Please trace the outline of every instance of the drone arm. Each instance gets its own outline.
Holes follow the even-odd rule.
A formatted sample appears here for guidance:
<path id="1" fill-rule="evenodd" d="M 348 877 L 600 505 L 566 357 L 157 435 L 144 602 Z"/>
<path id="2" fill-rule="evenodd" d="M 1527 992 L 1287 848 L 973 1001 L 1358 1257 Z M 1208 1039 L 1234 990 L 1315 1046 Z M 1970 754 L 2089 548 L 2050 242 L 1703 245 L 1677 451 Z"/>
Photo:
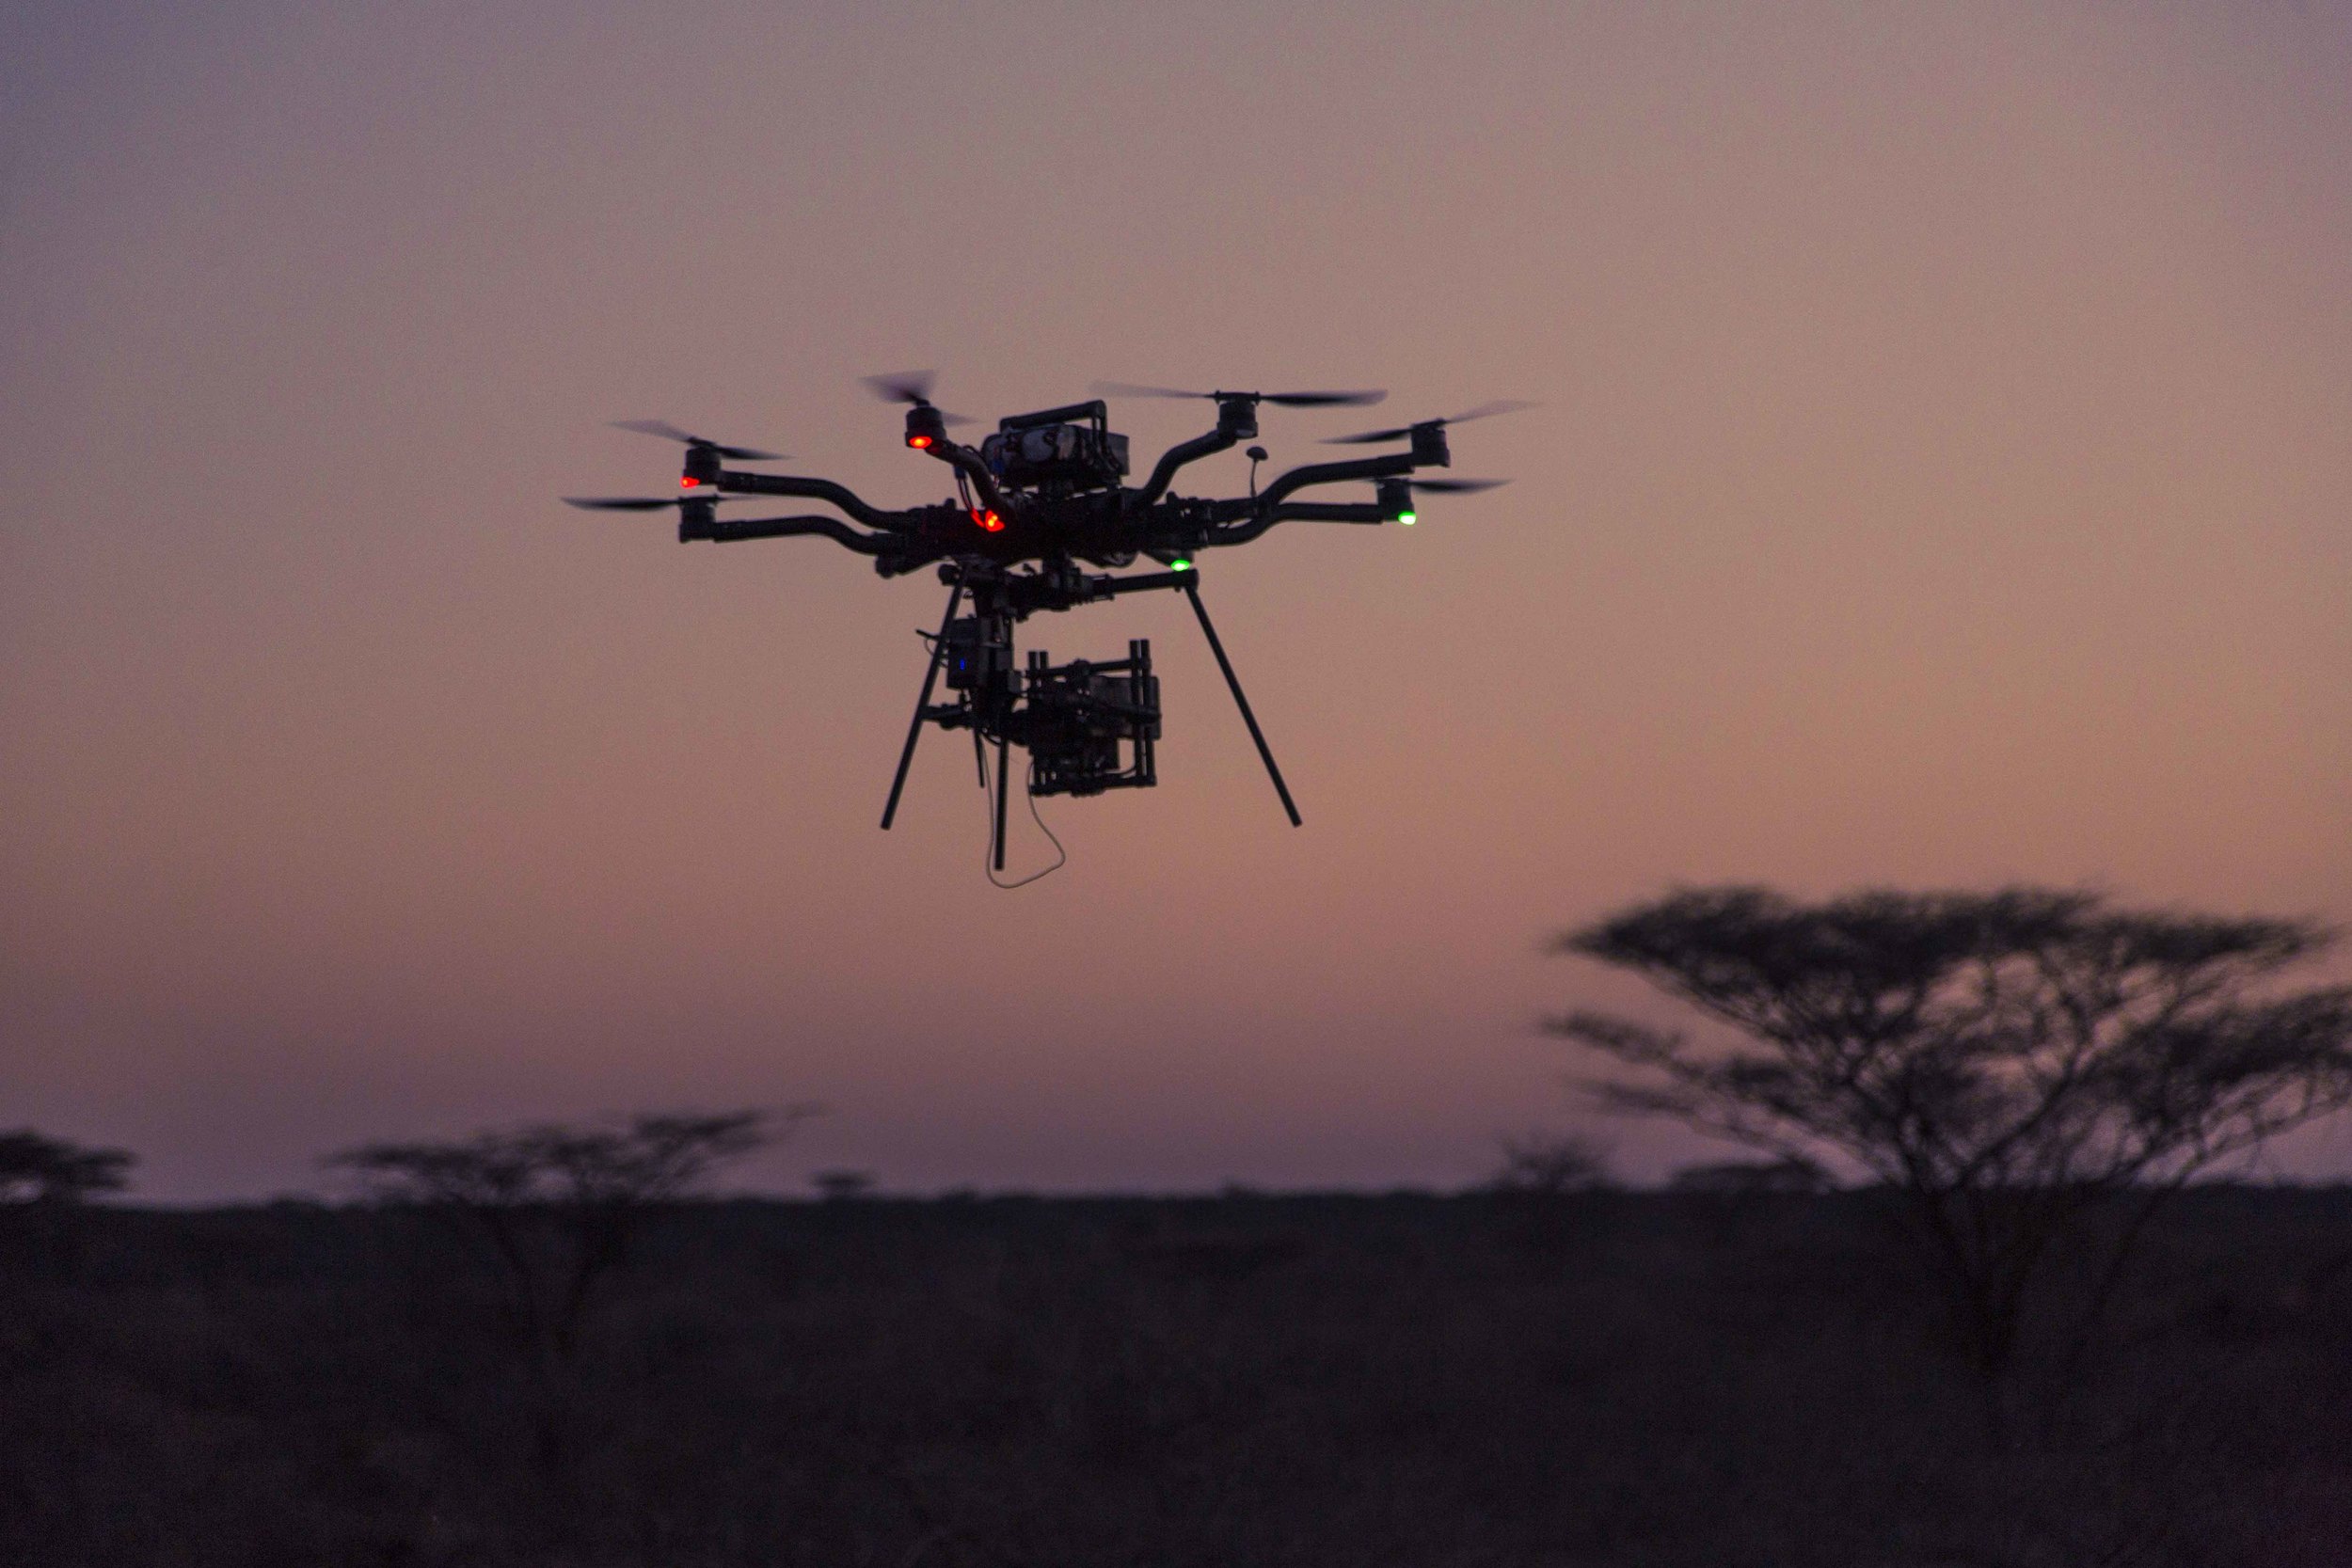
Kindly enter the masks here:
<path id="1" fill-rule="evenodd" d="M 825 480 L 724 469 L 718 477 L 717 487 L 725 492 L 780 496 L 819 499 L 834 506 L 861 523 L 878 530 L 894 531 L 903 525 L 898 515 L 870 505 L 843 485 Z"/>
<path id="2" fill-rule="evenodd" d="M 1402 452 L 1352 460 L 1306 466 L 1287 471 L 1269 483 L 1256 499 L 1255 510 L 1262 516 L 1270 516 L 1292 493 L 1311 485 L 1400 476 L 1412 472 L 1419 464 L 1412 452 Z"/>
<path id="3" fill-rule="evenodd" d="M 971 479 L 984 508 L 1001 516 L 1009 515 L 1010 510 L 997 485 L 993 475 L 978 453 L 970 448 L 952 441 L 941 440 L 930 449 L 931 454 L 955 467 Z"/>
<path id="4" fill-rule="evenodd" d="M 1188 464 L 1230 449 L 1243 437 L 1230 433 L 1220 425 L 1219 429 L 1170 448 L 1161 457 L 1143 487 L 1129 498 L 1127 504 L 1130 509 L 1138 511 L 1154 505 L 1166 493 L 1178 470 Z"/>
<path id="5" fill-rule="evenodd" d="M 816 535 L 826 536 L 859 553 L 878 557 L 899 543 L 888 534 L 857 531 L 843 520 L 819 515 L 743 521 L 718 518 L 701 524 L 691 518 L 681 521 L 679 537 L 682 543 L 700 541 L 724 543 L 771 538 Z"/>
<path id="6" fill-rule="evenodd" d="M 1393 509 L 1375 503 L 1292 502 L 1274 508 L 1273 522 L 1296 520 L 1360 524 L 1380 524 L 1395 521 L 1396 515 Z"/>
<path id="7" fill-rule="evenodd" d="M 1292 502 L 1260 510 L 1247 519 L 1212 531 L 1203 543 L 1213 547 L 1245 544 L 1257 539 L 1278 523 L 1295 520 L 1359 524 L 1379 524 L 1394 521 L 1394 512 L 1375 503 Z"/>
<path id="8" fill-rule="evenodd" d="M 1384 479 L 1412 472 L 1417 461 L 1411 453 L 1392 453 L 1374 457 L 1302 467 L 1283 473 L 1249 502 L 1216 502 L 1216 528 L 1204 542 L 1213 546 L 1239 545 L 1256 539 L 1280 521 L 1298 520 L 1359 523 L 1378 523 L 1391 520 L 1392 514 L 1374 504 L 1324 502 L 1290 502 L 1287 498 L 1302 488 L 1329 483 Z"/>

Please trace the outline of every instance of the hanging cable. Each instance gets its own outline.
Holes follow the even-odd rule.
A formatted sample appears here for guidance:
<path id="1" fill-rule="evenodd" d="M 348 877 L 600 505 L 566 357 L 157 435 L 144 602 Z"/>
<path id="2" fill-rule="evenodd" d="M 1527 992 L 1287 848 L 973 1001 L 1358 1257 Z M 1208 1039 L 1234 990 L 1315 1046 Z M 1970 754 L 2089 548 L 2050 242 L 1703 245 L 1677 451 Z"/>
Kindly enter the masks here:
<path id="1" fill-rule="evenodd" d="M 1033 820 L 1054 846 L 1057 856 L 1054 863 L 1039 871 L 1008 882 L 997 876 L 993 863 L 997 792 L 1005 787 L 1002 768 L 995 770 L 987 797 L 989 833 L 983 859 L 984 871 L 993 885 L 1005 890 L 1016 889 L 1036 881 L 1066 865 L 1068 853 L 1057 836 L 1043 822 L 1036 802 L 1032 761 L 1030 773 L 1025 776 L 1025 792 Z M 991 777 L 983 758 L 982 768 L 984 778 Z"/>

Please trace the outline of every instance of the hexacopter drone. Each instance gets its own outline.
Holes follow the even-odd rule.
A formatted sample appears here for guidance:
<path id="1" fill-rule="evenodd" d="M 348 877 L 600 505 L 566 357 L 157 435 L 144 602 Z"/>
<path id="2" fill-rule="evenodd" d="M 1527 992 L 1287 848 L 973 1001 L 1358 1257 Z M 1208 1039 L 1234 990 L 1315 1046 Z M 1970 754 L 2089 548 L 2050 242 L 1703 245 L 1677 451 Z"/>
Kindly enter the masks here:
<path id="1" fill-rule="evenodd" d="M 1204 392 L 1097 382 L 1098 395 L 1200 398 L 1216 404 L 1216 429 L 1167 450 L 1142 486 L 1127 487 L 1128 437 L 1110 430 L 1102 399 L 1008 417 L 975 448 L 951 440 L 948 428 L 970 422 L 932 404 L 930 372 L 867 378 L 879 397 L 906 404 L 904 443 L 953 467 L 958 499 L 899 510 L 878 508 L 834 481 L 730 468 L 726 462 L 779 461 L 784 454 L 717 443 L 658 420 L 621 421 L 619 428 L 676 440 L 687 448 L 678 495 L 665 498 L 564 498 L 576 507 L 630 512 L 678 508 L 680 542 L 725 542 L 819 534 L 870 558 L 885 578 L 937 562 L 950 594 L 880 825 L 892 827 L 923 725 L 971 731 L 982 784 L 988 784 L 987 744 L 996 750 L 990 858 L 993 877 L 1004 868 L 1009 749 L 1027 750 L 1030 797 L 1153 786 L 1161 709 L 1147 641 L 1130 641 L 1126 658 L 1051 664 L 1040 649 L 1016 668 L 1013 627 L 1029 615 L 1163 588 L 1184 593 L 1196 614 L 1291 823 L 1302 820 L 1200 596 L 1196 559 L 1202 550 L 1248 544 L 1282 521 L 1413 524 L 1415 493 L 1470 493 L 1505 481 L 1408 478 L 1419 468 L 1450 467 L 1447 426 L 1533 405 L 1498 402 L 1455 416 L 1328 439 L 1333 445 L 1407 443 L 1405 451 L 1292 468 L 1261 489 L 1254 481 L 1264 450 L 1251 447 L 1251 495 L 1200 499 L 1169 493 L 1183 467 L 1256 437 L 1258 404 L 1307 407 L 1376 404 L 1383 391 Z M 763 496 L 821 500 L 844 515 L 721 520 L 720 503 Z M 1369 481 L 1376 489 L 1371 503 L 1292 499 L 1308 488 Z M 1117 575 L 1143 556 L 1166 570 Z M 943 669 L 952 702 L 931 701 Z"/>

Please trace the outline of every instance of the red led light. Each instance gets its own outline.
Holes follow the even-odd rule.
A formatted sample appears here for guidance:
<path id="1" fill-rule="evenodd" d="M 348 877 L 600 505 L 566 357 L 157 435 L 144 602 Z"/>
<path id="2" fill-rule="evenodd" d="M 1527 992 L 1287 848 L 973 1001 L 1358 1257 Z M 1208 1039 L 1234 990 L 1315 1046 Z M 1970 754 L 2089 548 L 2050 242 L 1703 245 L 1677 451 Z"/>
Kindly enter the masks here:
<path id="1" fill-rule="evenodd" d="M 1002 518 L 993 509 L 985 512 L 975 508 L 971 514 L 974 522 L 986 531 L 994 532 L 1002 531 L 1006 526 Z"/>
<path id="2" fill-rule="evenodd" d="M 699 482 L 692 476 L 681 477 L 680 484 L 682 488 L 690 489 L 697 487 Z"/>
<path id="3" fill-rule="evenodd" d="M 907 437 L 907 443 L 910 447 L 919 450 L 928 449 L 932 443 L 933 438 L 927 435 L 913 435 Z"/>

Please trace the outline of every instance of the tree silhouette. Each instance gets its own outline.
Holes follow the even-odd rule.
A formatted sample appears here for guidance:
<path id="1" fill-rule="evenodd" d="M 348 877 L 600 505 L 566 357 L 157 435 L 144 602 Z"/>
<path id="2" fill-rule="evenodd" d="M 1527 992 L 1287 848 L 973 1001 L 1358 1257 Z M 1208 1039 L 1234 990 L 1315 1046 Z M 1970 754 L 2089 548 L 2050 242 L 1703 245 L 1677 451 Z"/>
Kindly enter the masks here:
<path id="1" fill-rule="evenodd" d="M 498 1311 L 531 1393 L 530 1412 L 536 1459 L 554 1471 L 577 1446 L 576 1362 L 600 1284 L 628 1262 L 632 1243 L 649 1214 L 692 1192 L 716 1166 L 758 1148 L 809 1108 L 794 1107 L 778 1114 L 751 1110 L 707 1115 L 642 1115 L 603 1128 L 548 1125 L 482 1132 L 461 1141 L 373 1143 L 327 1157 L 326 1164 L 355 1172 L 376 1202 L 434 1216 L 467 1240 L 496 1280 Z"/>
<path id="2" fill-rule="evenodd" d="M 1502 1164 L 1489 1184 L 1499 1193 L 1550 1197 L 1606 1190 L 1615 1184 L 1610 1167 L 1608 1147 L 1599 1140 L 1578 1133 L 1533 1132 L 1502 1140 Z"/>
<path id="3" fill-rule="evenodd" d="M 2327 945 L 2330 935 L 2309 922 L 2116 911 L 2093 894 L 2015 888 L 1985 894 L 1867 892 L 1806 906 L 1756 887 L 1682 891 L 1557 938 L 1554 949 L 1632 970 L 1737 1033 L 1708 1043 L 1623 1017 L 1575 1011 L 1548 1028 L 1637 1071 L 1593 1085 L 1613 1109 L 1663 1116 L 1785 1156 L 1836 1149 L 1901 1196 L 1971 1364 L 1996 1380 L 2017 1354 L 2025 1307 L 2058 1240 L 2092 1211 L 2130 1197 L 2076 1319 L 2071 1365 L 2079 1355 L 2156 1207 L 2200 1172 L 2352 1101 L 2352 987 L 2282 990 L 2277 976 Z"/>
<path id="4" fill-rule="evenodd" d="M 600 1280 L 627 1261 L 632 1238 L 649 1211 L 691 1193 L 717 1165 L 753 1151 L 774 1136 L 778 1124 L 809 1114 L 798 1106 L 777 1115 L 751 1110 L 711 1115 L 641 1115 L 615 1126 L 588 1128 L 549 1125 L 485 1132 L 458 1141 L 373 1143 L 328 1157 L 327 1164 L 356 1172 L 377 1202 L 419 1209 L 448 1220 L 482 1245 L 500 1274 L 501 1314 L 517 1343 L 562 1364 L 575 1355 L 585 1316 Z"/>
<path id="5" fill-rule="evenodd" d="M 136 1158 L 125 1150 L 87 1148 L 26 1129 L 0 1132 L 0 1203 L 39 1202 L 53 1204 L 79 1203 L 97 1194 L 122 1190 L 127 1184 L 127 1172 Z"/>

